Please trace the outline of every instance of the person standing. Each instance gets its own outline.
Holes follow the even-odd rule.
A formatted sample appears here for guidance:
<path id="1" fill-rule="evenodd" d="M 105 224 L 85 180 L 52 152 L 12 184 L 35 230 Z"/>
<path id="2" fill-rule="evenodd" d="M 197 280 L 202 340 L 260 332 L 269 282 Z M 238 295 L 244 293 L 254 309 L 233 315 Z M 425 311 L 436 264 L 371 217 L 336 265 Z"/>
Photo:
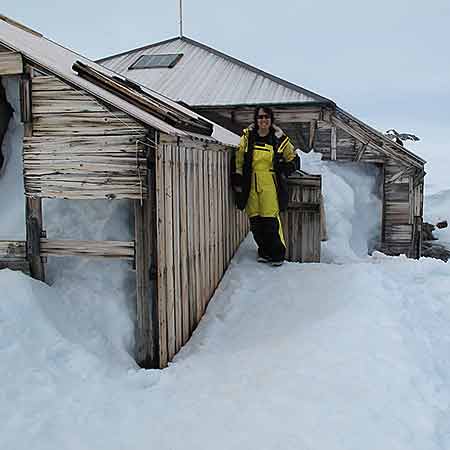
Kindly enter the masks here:
<path id="1" fill-rule="evenodd" d="M 236 200 L 238 208 L 246 211 L 250 221 L 250 227 L 258 248 L 258 262 L 267 262 L 274 266 L 282 265 L 285 257 L 286 248 L 279 213 L 287 208 L 288 198 L 287 183 L 286 179 L 291 173 L 300 168 L 300 161 L 289 138 L 274 122 L 274 116 L 271 108 L 264 106 L 258 106 L 254 113 L 254 123 L 244 130 L 240 140 L 240 144 L 236 154 L 235 171 L 232 175 L 231 183 L 236 195 Z"/>

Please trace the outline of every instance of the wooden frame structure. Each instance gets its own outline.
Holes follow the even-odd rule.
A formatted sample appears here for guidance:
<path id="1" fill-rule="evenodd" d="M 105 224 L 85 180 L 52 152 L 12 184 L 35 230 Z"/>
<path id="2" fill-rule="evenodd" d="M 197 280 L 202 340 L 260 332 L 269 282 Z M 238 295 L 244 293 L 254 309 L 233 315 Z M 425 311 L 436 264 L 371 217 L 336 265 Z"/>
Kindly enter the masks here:
<path id="1" fill-rule="evenodd" d="M 200 320 L 231 258 L 248 231 L 248 221 L 244 214 L 235 208 L 231 198 L 228 176 L 230 147 L 210 137 L 213 125 L 185 108 L 141 89 L 98 68 L 95 63 L 73 61 L 80 56 L 45 40 L 41 35 L 0 17 L 0 73 L 20 78 L 21 117 L 24 127 L 23 155 L 26 204 L 26 241 L 0 241 L 0 267 L 24 271 L 45 282 L 45 261 L 48 256 L 69 256 L 123 259 L 132 262 L 136 275 L 136 360 L 144 367 L 165 367 L 175 354 L 187 341 Z M 127 200 L 134 204 L 134 240 L 129 242 L 56 240 L 47 239 L 41 201 L 45 198 Z M 72 61 L 78 76 L 61 67 L 46 62 L 45 58 L 49 51 L 60 52 L 59 59 Z M 30 45 L 19 52 L 21 42 Z M 44 44 L 49 48 L 38 54 Z M 17 43 L 11 37 L 18 36 Z"/>

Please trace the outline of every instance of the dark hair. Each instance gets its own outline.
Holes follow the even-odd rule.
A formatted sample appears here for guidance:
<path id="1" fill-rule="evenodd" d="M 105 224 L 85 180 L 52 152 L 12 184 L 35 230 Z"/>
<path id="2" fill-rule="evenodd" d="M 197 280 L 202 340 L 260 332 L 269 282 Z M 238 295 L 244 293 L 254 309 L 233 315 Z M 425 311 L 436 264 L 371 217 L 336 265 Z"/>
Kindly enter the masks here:
<path id="1" fill-rule="evenodd" d="M 254 121 L 255 129 L 258 130 L 258 128 L 257 117 L 260 109 L 262 109 L 264 113 L 268 114 L 271 120 L 271 125 L 275 124 L 274 123 L 274 115 L 273 111 L 270 107 L 263 105 L 259 105 L 255 108 L 254 113 Z"/>

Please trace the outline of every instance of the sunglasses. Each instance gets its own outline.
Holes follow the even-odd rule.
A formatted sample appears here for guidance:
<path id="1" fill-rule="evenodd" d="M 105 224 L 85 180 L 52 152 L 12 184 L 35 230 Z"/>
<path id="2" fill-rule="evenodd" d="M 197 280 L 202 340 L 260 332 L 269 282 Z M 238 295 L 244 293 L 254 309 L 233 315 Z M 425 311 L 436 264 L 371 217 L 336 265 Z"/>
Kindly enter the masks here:
<path id="1" fill-rule="evenodd" d="M 263 115 L 259 115 L 258 114 L 257 119 L 263 120 L 261 119 L 269 119 L 270 117 L 270 116 L 266 114 L 261 114 Z"/>

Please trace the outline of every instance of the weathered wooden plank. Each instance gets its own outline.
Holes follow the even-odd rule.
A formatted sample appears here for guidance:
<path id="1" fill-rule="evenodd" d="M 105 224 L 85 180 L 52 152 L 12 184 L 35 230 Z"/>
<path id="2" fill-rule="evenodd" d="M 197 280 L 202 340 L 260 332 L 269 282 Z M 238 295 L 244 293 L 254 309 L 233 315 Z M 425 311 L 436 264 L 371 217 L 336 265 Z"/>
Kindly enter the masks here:
<path id="1" fill-rule="evenodd" d="M 194 327 L 198 324 L 203 312 L 201 306 L 201 300 L 203 293 L 203 288 L 205 268 L 204 263 L 204 256 L 201 250 L 202 240 L 203 236 L 200 232 L 200 226 L 203 216 L 200 209 L 203 208 L 203 193 L 201 181 L 203 174 L 203 167 L 200 151 L 193 147 L 190 150 L 192 155 L 193 171 L 193 210 L 192 215 L 193 233 L 192 238 L 193 242 L 194 260 L 194 265 L 193 269 L 194 273 L 195 296 L 192 305 L 195 312 Z"/>
<path id="2" fill-rule="evenodd" d="M 142 126 L 133 119 L 122 113 L 117 112 L 113 113 L 104 111 L 98 112 L 78 112 L 74 112 L 37 114 L 36 111 L 33 115 L 34 135 L 73 135 L 97 135 L 120 134 L 130 135 L 131 134 L 142 134 L 146 131 Z"/>
<path id="3" fill-rule="evenodd" d="M 331 129 L 331 145 L 330 143 L 331 151 L 331 160 L 336 160 L 337 158 L 337 135 L 336 128 L 334 125 Z"/>
<path id="4" fill-rule="evenodd" d="M 77 240 L 53 240 L 42 238 L 40 240 L 40 248 L 41 256 L 45 257 L 52 256 L 78 256 L 87 257 L 108 258 L 134 260 L 135 256 L 135 246 L 134 242 L 124 241 L 103 241 L 87 240 L 83 241 Z"/>
<path id="5" fill-rule="evenodd" d="M 26 257 L 26 241 L 10 241 L 0 240 L 0 259 L 9 258 L 22 259 Z"/>
<path id="6" fill-rule="evenodd" d="M 164 199 L 165 205 L 165 230 L 166 250 L 165 254 L 167 270 L 167 296 L 166 300 L 167 318 L 168 354 L 169 361 L 175 354 L 176 350 L 175 329 L 175 309 L 174 298 L 175 294 L 174 279 L 174 263 L 173 240 L 173 224 L 174 220 L 173 199 L 173 187 L 172 172 L 173 168 L 172 149 L 172 145 L 167 144 L 163 146 L 165 157 L 165 163 L 164 167 L 165 175 L 164 179 L 165 183 L 164 189 L 165 195 Z"/>
<path id="7" fill-rule="evenodd" d="M 223 274 L 226 265 L 225 254 L 225 241 L 224 237 L 225 231 L 225 221 L 224 223 L 225 215 L 225 176 L 224 151 L 220 151 L 218 154 L 219 158 L 218 176 L 219 180 L 219 198 L 218 202 L 219 212 L 219 281 Z"/>
<path id="8" fill-rule="evenodd" d="M 166 309 L 167 293 L 167 277 L 166 252 L 165 248 L 166 244 L 165 237 L 165 170 L 165 159 L 164 145 L 159 145 L 156 150 L 156 191 L 157 232 L 157 268 L 158 274 L 157 287 L 156 308 L 158 313 L 159 327 L 158 333 L 159 343 L 158 347 L 159 351 L 159 366 L 162 368 L 167 366 L 168 360 L 167 333 L 167 313 Z"/>
<path id="9" fill-rule="evenodd" d="M 15 271 L 20 271 L 27 274 L 30 274 L 30 265 L 29 261 L 25 258 L 20 259 L 8 258 L 6 259 L 0 259 L 0 270 L 3 269 L 9 269 Z"/>
<path id="10" fill-rule="evenodd" d="M 188 188 L 187 184 L 186 163 L 186 148 L 180 148 L 180 185 L 179 189 L 180 197 L 180 277 L 180 294 L 182 309 L 182 344 L 185 344 L 189 338 L 190 330 L 189 301 L 188 254 L 188 237 L 187 232 L 188 228 L 187 199 L 187 192 Z"/>
<path id="11" fill-rule="evenodd" d="M 172 182 L 173 204 L 173 241 L 174 263 L 174 295 L 175 317 L 175 343 L 176 353 L 180 349 L 183 344 L 182 337 L 182 308 L 181 285 L 181 265 L 180 242 L 180 160 L 179 156 L 180 148 L 179 146 L 172 146 L 172 158 L 173 162 L 172 167 Z"/>
<path id="12" fill-rule="evenodd" d="M 135 335 L 136 343 L 136 358 L 138 363 L 143 367 L 151 368 L 154 363 L 154 347 L 151 317 L 150 290 L 150 253 L 149 249 L 150 245 L 149 210 L 149 201 L 134 201 L 135 235 L 135 244 L 133 250 L 136 254 L 135 260 L 136 274 L 136 331 Z"/>
<path id="13" fill-rule="evenodd" d="M 26 138 L 24 148 L 24 169 L 25 191 L 28 196 L 60 198 L 119 198 L 146 198 L 148 194 L 148 186 L 146 160 L 147 149 L 145 136 L 128 136 L 121 137 L 60 139 L 62 141 L 36 138 Z M 111 153 L 102 153 L 101 149 L 109 149 Z"/>
<path id="14" fill-rule="evenodd" d="M 20 53 L 14 52 L 0 52 L 0 76 L 9 75 L 21 75 L 24 70 L 24 66 L 22 56 Z"/>
<path id="15" fill-rule="evenodd" d="M 197 318 L 199 319 L 203 313 L 206 299 L 209 294 L 209 282 L 210 264 L 209 259 L 211 238 L 210 233 L 210 211 L 208 177 L 208 171 L 209 153 L 202 149 L 198 150 L 199 160 L 199 174 L 197 183 L 199 188 L 199 231 L 200 271 L 201 279 L 200 277 L 201 289 L 197 301 Z"/>

